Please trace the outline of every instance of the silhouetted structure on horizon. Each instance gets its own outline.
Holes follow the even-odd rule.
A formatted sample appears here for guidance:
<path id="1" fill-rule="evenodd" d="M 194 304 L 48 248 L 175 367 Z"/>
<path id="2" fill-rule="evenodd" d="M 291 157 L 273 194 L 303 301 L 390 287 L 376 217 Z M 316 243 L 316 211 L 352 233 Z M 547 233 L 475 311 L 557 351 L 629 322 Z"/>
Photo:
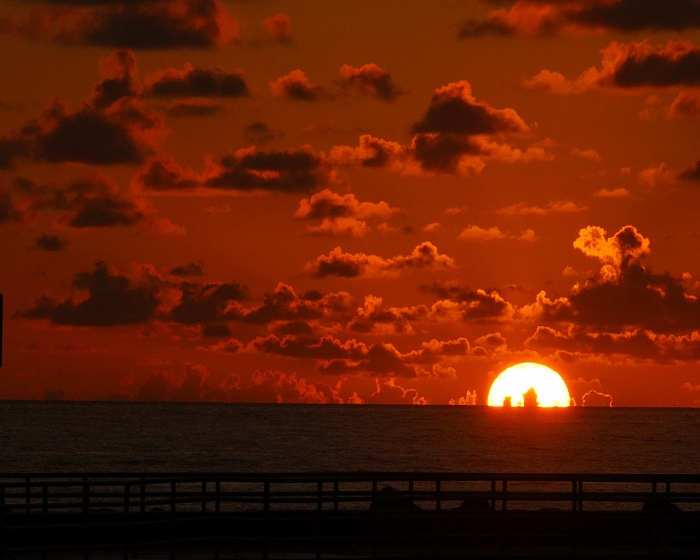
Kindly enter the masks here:
<path id="1" fill-rule="evenodd" d="M 523 407 L 538 407 L 539 405 L 538 401 L 538 397 L 534 387 L 529 388 L 523 395 Z"/>

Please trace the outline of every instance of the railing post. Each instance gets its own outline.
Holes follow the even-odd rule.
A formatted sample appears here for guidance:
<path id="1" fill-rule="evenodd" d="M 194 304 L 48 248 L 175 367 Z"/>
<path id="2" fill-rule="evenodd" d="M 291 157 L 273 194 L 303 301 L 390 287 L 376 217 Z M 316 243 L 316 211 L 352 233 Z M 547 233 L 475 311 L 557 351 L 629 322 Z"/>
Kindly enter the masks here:
<path id="1" fill-rule="evenodd" d="M 126 483 L 124 487 L 124 542 L 123 559 L 128 560 L 129 538 L 129 522 L 130 488 L 130 484 Z"/>
<path id="2" fill-rule="evenodd" d="M 215 511 L 218 515 L 220 512 L 220 496 L 221 484 L 220 480 L 216 479 L 215 490 Z"/>
<path id="3" fill-rule="evenodd" d="M 263 543 L 263 559 L 267 560 L 268 556 L 268 543 L 269 523 L 270 501 L 270 481 L 267 477 L 264 481 L 264 501 L 263 505 L 264 511 Z"/>
<path id="4" fill-rule="evenodd" d="M 494 512 L 496 509 L 496 479 L 492 479 L 491 482 L 491 508 Z"/>
<path id="5" fill-rule="evenodd" d="M 26 511 L 27 515 L 29 515 L 31 511 L 31 493 L 30 478 L 28 475 L 26 478 L 26 493 L 25 497 L 26 507 Z"/>
<path id="6" fill-rule="evenodd" d="M 176 526 L 175 522 L 176 508 L 176 482 L 173 480 L 171 483 L 170 503 L 171 509 L 170 522 L 171 526 L 170 531 L 171 546 L 170 555 L 171 560 L 175 560 L 175 552 Z"/>
<path id="7" fill-rule="evenodd" d="M 338 512 L 339 506 L 339 482 L 337 477 L 335 477 L 334 482 L 334 511 Z"/>
<path id="8" fill-rule="evenodd" d="M 45 482 L 42 486 L 42 523 L 43 527 L 42 534 L 42 541 L 43 545 L 42 550 L 42 560 L 47 560 L 47 555 L 48 523 L 48 486 Z"/>
<path id="9" fill-rule="evenodd" d="M 207 508 L 206 493 L 207 485 L 206 481 L 202 481 L 202 512 L 205 513 Z"/>
<path id="10" fill-rule="evenodd" d="M 5 558 L 5 505 L 5 486 L 0 484 L 0 558 Z"/>
<path id="11" fill-rule="evenodd" d="M 146 498 L 146 491 L 145 476 L 141 475 L 140 494 L 140 511 L 141 513 L 145 513 Z"/>
<path id="12" fill-rule="evenodd" d="M 83 497 L 82 506 L 84 521 L 84 538 L 85 546 L 83 550 L 83 560 L 88 560 L 89 556 L 89 548 L 88 544 L 90 536 L 89 523 L 89 503 L 90 489 L 87 476 L 83 476 Z"/>
<path id="13" fill-rule="evenodd" d="M 578 481 L 578 510 L 580 513 L 583 509 L 583 481 L 582 479 Z"/>
<path id="14" fill-rule="evenodd" d="M 217 478 L 215 482 L 215 545 L 214 556 L 215 560 L 219 560 L 220 556 L 220 523 L 221 525 L 220 516 L 220 488 L 221 484 L 220 479 Z"/>

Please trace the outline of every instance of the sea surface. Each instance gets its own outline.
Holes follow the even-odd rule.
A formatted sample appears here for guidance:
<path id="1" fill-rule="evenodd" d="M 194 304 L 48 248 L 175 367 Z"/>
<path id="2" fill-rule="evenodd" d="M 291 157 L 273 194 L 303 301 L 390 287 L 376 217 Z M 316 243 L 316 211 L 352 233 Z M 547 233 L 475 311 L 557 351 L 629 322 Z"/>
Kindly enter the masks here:
<path id="1" fill-rule="evenodd" d="M 45 402 L 0 402 L 0 473 L 113 472 L 295 472 L 346 471 L 437 471 L 497 473 L 533 472 L 538 473 L 700 473 L 700 409 L 645 408 L 500 409 L 462 406 L 390 406 Z"/>

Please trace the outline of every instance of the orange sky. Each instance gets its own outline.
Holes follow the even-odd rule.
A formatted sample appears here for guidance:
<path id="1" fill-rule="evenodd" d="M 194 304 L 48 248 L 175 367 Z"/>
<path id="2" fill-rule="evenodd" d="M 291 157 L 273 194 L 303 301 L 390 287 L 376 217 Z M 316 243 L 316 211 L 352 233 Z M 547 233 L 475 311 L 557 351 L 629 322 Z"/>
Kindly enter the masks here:
<path id="1" fill-rule="evenodd" d="M 490 382 L 504 368 L 522 361 L 540 362 L 560 372 L 577 403 L 629 406 L 697 406 L 700 401 L 700 231 L 697 218 L 700 200 L 700 3 L 696 0 L 468 0 L 461 2 L 138 0 L 9 0 L 0 7 L 0 57 L 6 77 L 0 83 L 0 284 L 5 302 L 3 367 L 0 371 L 0 398 L 376 403 L 485 404 Z"/>

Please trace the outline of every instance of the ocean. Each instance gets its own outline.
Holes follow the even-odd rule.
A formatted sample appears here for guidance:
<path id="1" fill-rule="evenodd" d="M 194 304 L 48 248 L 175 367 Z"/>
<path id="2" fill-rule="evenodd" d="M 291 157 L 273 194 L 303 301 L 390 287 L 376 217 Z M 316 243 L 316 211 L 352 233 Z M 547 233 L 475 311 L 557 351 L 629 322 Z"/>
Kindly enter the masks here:
<path id="1" fill-rule="evenodd" d="M 238 472 L 409 471 L 576 473 L 698 473 L 700 469 L 700 410 L 673 408 L 498 409 L 476 406 L 380 406 L 186 403 L 35 402 L 0 402 L 0 470 L 4 473 L 114 472 Z"/>

